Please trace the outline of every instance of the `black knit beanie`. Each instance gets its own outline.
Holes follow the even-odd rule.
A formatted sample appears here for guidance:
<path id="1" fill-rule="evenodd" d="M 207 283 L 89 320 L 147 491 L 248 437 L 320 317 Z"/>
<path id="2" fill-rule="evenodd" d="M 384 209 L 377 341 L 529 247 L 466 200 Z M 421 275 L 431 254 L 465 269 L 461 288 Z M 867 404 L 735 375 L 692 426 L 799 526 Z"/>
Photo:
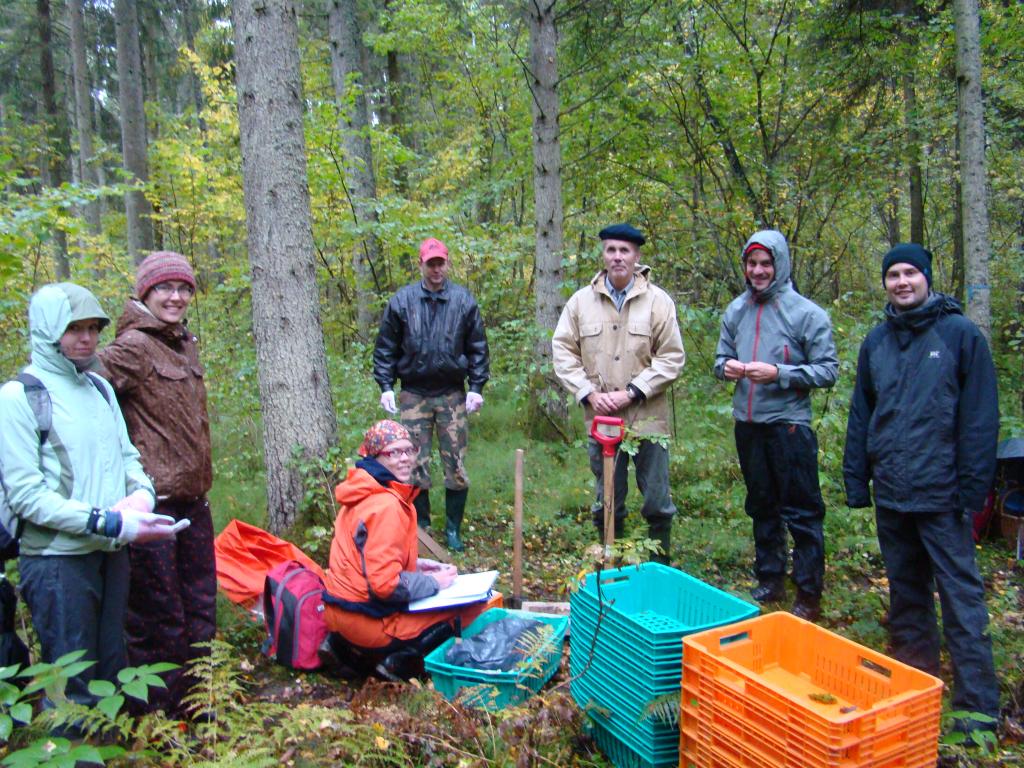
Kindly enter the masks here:
<path id="1" fill-rule="evenodd" d="M 900 263 L 906 263 L 915 267 L 925 275 L 929 289 L 932 284 L 932 253 L 917 243 L 901 243 L 890 249 L 882 259 L 882 279 L 884 284 L 886 274 L 892 265 Z"/>

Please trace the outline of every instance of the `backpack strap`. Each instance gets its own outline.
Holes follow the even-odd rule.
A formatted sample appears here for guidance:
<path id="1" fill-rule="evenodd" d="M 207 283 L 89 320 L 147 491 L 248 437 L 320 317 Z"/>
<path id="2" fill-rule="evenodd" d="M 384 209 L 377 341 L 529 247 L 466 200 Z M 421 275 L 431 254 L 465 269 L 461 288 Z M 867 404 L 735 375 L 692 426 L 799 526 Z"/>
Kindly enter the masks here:
<path id="1" fill-rule="evenodd" d="M 16 380 L 23 384 L 26 398 L 36 418 L 40 447 L 46 442 L 52 425 L 52 406 L 48 391 L 43 383 L 36 377 L 23 371 L 16 376 Z"/>
<path id="2" fill-rule="evenodd" d="M 85 372 L 87 377 L 104 398 L 108 405 L 112 407 L 111 396 L 104 379 L 94 372 L 89 371 Z"/>

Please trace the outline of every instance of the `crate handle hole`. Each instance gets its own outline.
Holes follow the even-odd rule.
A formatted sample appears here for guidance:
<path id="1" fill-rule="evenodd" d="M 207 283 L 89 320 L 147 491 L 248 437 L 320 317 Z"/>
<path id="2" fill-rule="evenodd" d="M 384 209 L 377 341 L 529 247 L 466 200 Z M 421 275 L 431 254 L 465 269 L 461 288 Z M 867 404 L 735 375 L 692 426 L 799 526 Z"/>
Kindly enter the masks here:
<path id="1" fill-rule="evenodd" d="M 628 575 L 619 575 L 615 576 L 601 579 L 600 583 L 603 585 L 629 581 L 631 577 Z"/>
<path id="2" fill-rule="evenodd" d="M 738 633 L 732 635 L 724 636 L 719 640 L 720 646 L 726 646 L 736 642 L 739 642 L 745 640 L 749 640 L 749 633 L 745 631 L 744 632 Z"/>
<path id="3" fill-rule="evenodd" d="M 892 678 L 892 670 L 865 657 L 861 657 L 860 662 L 862 666 L 872 671 L 882 675 L 888 678 Z"/>

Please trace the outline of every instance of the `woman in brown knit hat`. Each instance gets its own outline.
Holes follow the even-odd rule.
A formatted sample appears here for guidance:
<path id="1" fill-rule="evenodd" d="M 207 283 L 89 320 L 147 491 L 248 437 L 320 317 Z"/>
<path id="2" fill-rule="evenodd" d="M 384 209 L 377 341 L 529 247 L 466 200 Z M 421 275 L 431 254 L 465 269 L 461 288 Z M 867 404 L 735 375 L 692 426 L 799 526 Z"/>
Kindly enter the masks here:
<path id="1" fill-rule="evenodd" d="M 129 663 L 135 666 L 163 661 L 184 665 L 192 658 L 208 651 L 190 647 L 213 639 L 216 627 L 215 607 L 216 585 L 212 519 L 206 495 L 212 484 L 211 449 L 203 370 L 198 358 L 197 339 L 186 327 L 185 314 L 197 288 L 194 273 L 186 257 L 170 251 L 153 252 L 138 265 L 134 292 L 117 323 L 115 340 L 98 354 L 117 393 L 131 439 L 141 454 L 143 466 L 154 482 L 158 499 L 155 512 L 192 523 L 174 540 L 130 547 L 131 583 L 126 629 Z M 149 709 L 181 714 L 181 700 L 191 680 L 179 669 L 167 674 L 168 690 L 150 689 Z"/>

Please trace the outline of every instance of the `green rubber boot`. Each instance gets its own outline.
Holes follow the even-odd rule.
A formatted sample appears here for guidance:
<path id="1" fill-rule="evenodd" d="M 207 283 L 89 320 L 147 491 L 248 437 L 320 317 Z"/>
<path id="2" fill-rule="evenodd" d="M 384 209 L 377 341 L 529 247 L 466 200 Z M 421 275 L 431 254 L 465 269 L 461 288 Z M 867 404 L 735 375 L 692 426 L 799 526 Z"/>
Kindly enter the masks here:
<path id="1" fill-rule="evenodd" d="M 431 509 L 429 493 L 429 489 L 422 488 L 413 501 L 416 512 L 418 526 L 425 530 L 429 529 L 431 522 Z"/>
<path id="2" fill-rule="evenodd" d="M 445 529 L 447 548 L 453 551 L 462 552 L 465 548 L 460 537 L 460 533 L 469 489 L 456 490 L 446 489 L 446 525 Z"/>

